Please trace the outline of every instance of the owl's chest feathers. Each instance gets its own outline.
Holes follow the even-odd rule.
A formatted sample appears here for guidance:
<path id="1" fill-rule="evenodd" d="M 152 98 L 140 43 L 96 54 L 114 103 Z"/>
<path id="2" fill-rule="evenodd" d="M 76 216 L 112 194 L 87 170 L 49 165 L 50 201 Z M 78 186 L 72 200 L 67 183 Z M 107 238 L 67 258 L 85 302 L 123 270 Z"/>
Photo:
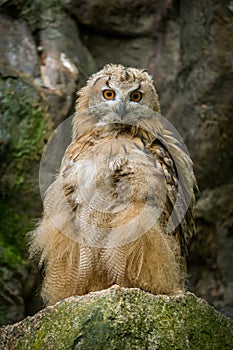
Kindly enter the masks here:
<path id="1" fill-rule="evenodd" d="M 150 202 L 152 206 L 155 203 L 164 203 L 164 199 L 166 190 L 166 182 L 163 169 L 158 155 L 150 149 L 151 145 L 157 142 L 155 138 L 147 132 L 135 127 L 124 126 L 124 128 L 117 128 L 109 130 L 97 129 L 82 137 L 71 145 L 67 153 L 68 161 L 67 169 L 63 172 L 64 178 L 72 179 L 74 185 L 78 183 L 78 187 L 83 189 L 91 195 L 84 198 L 86 204 L 82 203 L 82 197 L 78 190 L 73 192 L 72 199 L 79 205 L 87 205 L 92 202 L 94 190 L 102 194 L 108 202 L 114 201 L 116 206 L 132 200 L 138 203 Z"/>
<path id="2" fill-rule="evenodd" d="M 150 145 L 155 141 L 155 136 L 144 130 L 135 126 L 120 124 L 115 124 L 110 127 L 107 126 L 103 127 L 97 127 L 87 132 L 83 135 L 76 141 L 73 142 L 69 148 L 67 155 L 69 159 L 75 161 L 79 158 L 83 158 L 83 155 L 91 154 L 95 157 L 96 154 L 99 153 L 105 154 L 106 149 L 110 148 L 110 152 L 109 156 L 125 153 L 130 153 L 133 148 L 143 151 L 146 153 L 148 153 Z"/>
<path id="3" fill-rule="evenodd" d="M 73 162 L 79 162 L 79 160 L 90 158 L 95 164 L 94 168 L 100 172 L 105 173 L 105 177 L 111 177 L 118 181 L 120 177 L 126 176 L 129 177 L 134 173 L 136 177 L 136 168 L 138 173 L 138 177 L 140 177 L 140 173 L 139 168 L 155 166 L 155 157 L 150 150 L 149 147 L 152 142 L 153 138 L 149 133 L 134 126 L 122 125 L 118 126 L 117 124 L 112 128 L 97 128 L 79 139 L 79 141 L 74 143 L 69 153 L 69 159 Z"/>

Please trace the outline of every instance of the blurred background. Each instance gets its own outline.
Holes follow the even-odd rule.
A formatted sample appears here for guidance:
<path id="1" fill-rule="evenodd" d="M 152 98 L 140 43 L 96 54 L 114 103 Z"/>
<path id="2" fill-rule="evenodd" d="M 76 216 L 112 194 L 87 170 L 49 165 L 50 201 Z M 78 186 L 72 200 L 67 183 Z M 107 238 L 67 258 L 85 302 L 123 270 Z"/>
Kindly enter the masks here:
<path id="1" fill-rule="evenodd" d="M 73 113 L 77 90 L 84 85 L 88 76 L 101 68 L 107 63 L 120 63 L 126 66 L 146 68 L 153 77 L 160 98 L 162 114 L 172 123 L 182 136 L 191 155 L 200 191 L 197 196 L 196 217 L 197 235 L 192 242 L 188 259 L 189 278 L 186 288 L 206 300 L 218 310 L 229 316 L 233 316 L 233 268 L 232 264 L 233 246 L 233 93 L 233 34 L 233 1 L 199 0 L 133 0 L 59 0 L 0 0 L 0 292 L 0 324 L 12 323 L 38 311 L 42 306 L 38 293 L 40 278 L 36 265 L 28 261 L 27 245 L 25 236 L 35 225 L 42 213 L 42 202 L 38 183 L 40 159 L 45 145 L 53 131 L 60 123 Z M 61 147 L 68 143 L 69 129 L 67 135 L 61 135 Z"/>

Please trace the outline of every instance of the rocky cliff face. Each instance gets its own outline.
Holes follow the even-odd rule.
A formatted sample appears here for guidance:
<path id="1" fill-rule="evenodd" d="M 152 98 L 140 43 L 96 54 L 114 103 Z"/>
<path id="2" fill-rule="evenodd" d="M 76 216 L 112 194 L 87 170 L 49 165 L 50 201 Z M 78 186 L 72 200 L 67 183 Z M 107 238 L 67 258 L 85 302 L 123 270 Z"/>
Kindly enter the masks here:
<path id="1" fill-rule="evenodd" d="M 72 113 L 76 90 L 83 85 L 87 77 L 106 63 L 114 63 L 145 68 L 153 75 L 160 98 L 163 115 L 169 119 L 183 137 L 193 160 L 200 191 L 197 195 L 197 234 L 192 243 L 189 261 L 190 280 L 188 288 L 209 301 L 218 309 L 229 315 L 233 314 L 232 295 L 232 272 L 231 259 L 233 243 L 232 195 L 233 191 L 232 168 L 233 130 L 232 81 L 232 48 L 233 6 L 231 1 L 186 1 L 128 1 L 117 2 L 68 0 L 54 1 L 36 0 L 30 3 L 20 0 L 0 1 L 0 115 L 1 121 L 0 142 L 1 176 L 0 187 L 1 197 L 0 201 L 1 213 L 0 235 L 1 243 L 1 297 L 2 323 L 14 322 L 35 311 L 32 295 L 37 287 L 38 276 L 34 266 L 27 262 L 27 250 L 24 237 L 41 214 L 41 202 L 38 185 L 38 166 L 43 147 L 55 126 Z"/>

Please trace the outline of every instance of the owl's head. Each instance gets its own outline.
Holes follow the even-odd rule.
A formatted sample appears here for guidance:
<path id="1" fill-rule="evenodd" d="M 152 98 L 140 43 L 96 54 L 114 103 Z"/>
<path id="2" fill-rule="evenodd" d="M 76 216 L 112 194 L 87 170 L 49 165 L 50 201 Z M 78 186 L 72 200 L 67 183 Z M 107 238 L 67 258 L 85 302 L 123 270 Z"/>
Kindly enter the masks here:
<path id="1" fill-rule="evenodd" d="M 126 124 L 135 122 L 135 118 L 145 117 L 146 113 L 148 116 L 154 112 L 160 112 L 160 108 L 157 94 L 153 85 L 152 77 L 144 70 L 129 67 L 129 69 L 121 65 L 108 64 L 101 70 L 90 77 L 86 86 L 81 89 L 78 94 L 76 113 L 74 124 L 79 124 L 86 118 L 96 124 L 101 125 L 115 123 L 121 123 Z"/>

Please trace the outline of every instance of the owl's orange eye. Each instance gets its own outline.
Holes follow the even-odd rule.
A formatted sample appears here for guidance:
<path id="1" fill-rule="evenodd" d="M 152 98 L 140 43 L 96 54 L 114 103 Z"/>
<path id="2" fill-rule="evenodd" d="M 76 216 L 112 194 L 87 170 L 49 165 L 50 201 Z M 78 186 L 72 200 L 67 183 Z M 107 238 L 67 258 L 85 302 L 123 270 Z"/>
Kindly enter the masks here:
<path id="1" fill-rule="evenodd" d="M 113 100 L 115 97 L 115 92 L 113 90 L 109 89 L 105 89 L 104 91 L 103 89 L 103 97 L 107 100 Z"/>
<path id="2" fill-rule="evenodd" d="M 131 93 L 130 97 L 131 101 L 138 102 L 142 99 L 142 93 L 139 91 L 135 91 Z"/>

